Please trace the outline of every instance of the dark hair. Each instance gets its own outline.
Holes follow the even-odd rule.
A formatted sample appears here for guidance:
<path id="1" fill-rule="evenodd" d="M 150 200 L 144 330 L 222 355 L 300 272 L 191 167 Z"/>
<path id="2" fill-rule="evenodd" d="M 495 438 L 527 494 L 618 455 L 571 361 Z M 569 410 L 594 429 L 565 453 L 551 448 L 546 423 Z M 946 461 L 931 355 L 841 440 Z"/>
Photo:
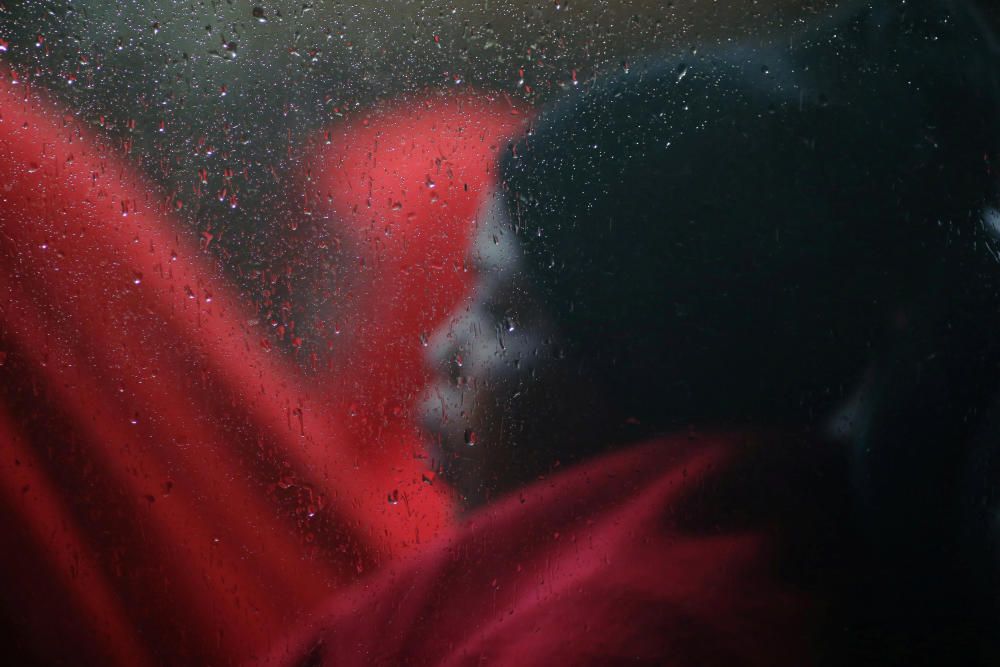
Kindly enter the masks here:
<path id="1" fill-rule="evenodd" d="M 909 638 L 956 630 L 938 646 L 943 659 L 969 628 L 995 624 L 997 580 L 997 499 L 1000 356 L 1000 263 L 996 181 L 999 121 L 996 42 L 970 3 L 918 0 L 908 3 L 873 3 L 855 14 L 818 25 L 794 46 L 779 45 L 769 51 L 734 48 L 665 58 L 571 96 L 545 112 L 503 165 L 508 199 L 538 292 L 554 317 L 576 364 L 605 391 L 615 420 L 632 415 L 655 431 L 691 422 L 818 425 L 856 392 L 849 444 L 854 501 L 866 575 L 858 574 L 858 610 L 896 620 Z"/>
<path id="2" fill-rule="evenodd" d="M 544 113 L 504 166 L 512 215 L 520 230 L 534 280 L 579 361 L 615 398 L 619 411 L 649 420 L 815 416 L 845 398 L 914 310 L 955 284 L 957 270 L 963 284 L 989 261 L 980 214 L 993 185 L 990 164 L 998 109 L 963 33 L 872 11 L 840 25 L 825 26 L 795 50 L 705 52 L 657 62 L 568 98 Z"/>

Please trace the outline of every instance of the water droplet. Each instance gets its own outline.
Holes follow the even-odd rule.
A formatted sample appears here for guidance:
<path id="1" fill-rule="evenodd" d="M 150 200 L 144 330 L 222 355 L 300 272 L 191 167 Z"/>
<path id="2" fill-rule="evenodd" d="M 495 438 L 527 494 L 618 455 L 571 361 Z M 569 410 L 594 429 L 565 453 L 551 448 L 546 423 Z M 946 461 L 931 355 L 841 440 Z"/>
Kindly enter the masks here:
<path id="1" fill-rule="evenodd" d="M 476 432 L 471 429 L 466 429 L 464 432 L 464 441 L 467 446 L 471 447 L 476 445 L 478 441 Z"/>
<path id="2" fill-rule="evenodd" d="M 687 74 L 689 69 L 687 64 L 682 63 L 677 67 L 676 74 L 676 81 L 679 82 L 683 80 Z"/>

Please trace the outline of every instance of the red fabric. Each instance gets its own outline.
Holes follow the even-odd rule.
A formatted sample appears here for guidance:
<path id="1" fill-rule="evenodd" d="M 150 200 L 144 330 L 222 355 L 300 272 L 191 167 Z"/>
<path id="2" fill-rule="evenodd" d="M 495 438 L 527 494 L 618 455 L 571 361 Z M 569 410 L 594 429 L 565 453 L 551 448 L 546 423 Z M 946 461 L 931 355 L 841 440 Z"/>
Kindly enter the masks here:
<path id="1" fill-rule="evenodd" d="M 417 173 L 401 173 L 399 186 L 413 191 L 392 194 L 418 215 L 389 236 L 382 219 L 344 212 L 344 231 L 368 257 L 367 290 L 357 305 L 336 377 L 307 378 L 250 323 L 257 315 L 225 281 L 220 267 L 171 219 L 172 202 L 139 176 L 120 151 L 93 138 L 75 117 L 59 113 L 26 84 L 0 79 L 0 354 L 4 401 L 0 411 L 2 520 L 13 548 L 0 554 L 5 586 L 4 615 L 28 651 L 52 662 L 119 664 L 235 664 L 256 654 L 258 646 L 346 583 L 450 528 L 454 504 L 444 484 L 424 484 L 427 461 L 406 411 L 421 382 L 419 331 L 432 329 L 459 297 L 465 279 L 462 264 L 476 201 L 490 182 L 493 157 L 522 118 L 483 102 L 450 99 L 426 103 L 428 125 L 417 113 L 396 127 L 414 142 L 400 154 L 400 168 L 420 165 Z M 355 202 L 350 188 L 365 185 L 342 170 L 317 174 L 341 207 Z M 376 138 L 358 129 L 354 143 L 325 146 L 321 159 L 363 165 L 354 152 Z M 449 214 L 432 217 L 433 205 L 420 197 L 426 173 L 433 174 Z"/>
<path id="2" fill-rule="evenodd" d="M 763 546 L 754 535 L 694 536 L 673 531 L 663 512 L 727 456 L 724 442 L 698 449 L 665 444 L 625 452 L 501 502 L 457 529 L 455 503 L 443 482 L 425 483 L 428 463 L 409 411 L 426 381 L 421 340 L 455 307 L 472 278 L 464 263 L 478 208 L 494 183 L 493 166 L 525 117 L 509 103 L 475 95 L 402 100 L 329 131 L 308 154 L 307 195 L 316 209 L 328 214 L 359 260 L 339 354 L 328 375 L 305 375 L 252 322 L 258 315 L 225 280 L 221 267 L 170 217 L 174 202 L 141 177 L 120 150 L 101 142 L 27 86 L 8 77 L 0 80 L 0 511 L 6 547 L 0 551 L 1 623 L 12 630 L 13 654 L 35 656 L 47 664 L 157 665 L 292 662 L 315 648 L 314 618 L 325 618 L 320 656 L 329 664 L 468 662 L 484 657 L 501 662 L 673 656 L 682 664 L 716 664 L 752 644 L 763 612 L 781 628 L 788 601 L 756 576 Z"/>
<path id="3" fill-rule="evenodd" d="M 808 665 L 802 617 L 808 606 L 776 585 L 768 543 L 760 533 L 698 533 L 680 527 L 679 505 L 711 490 L 717 476 L 747 442 L 721 437 L 693 442 L 684 437 L 654 442 L 610 455 L 524 489 L 472 516 L 459 534 L 406 565 L 390 565 L 382 575 L 332 600 L 298 636 L 277 647 L 269 664 L 296 665 L 588 665 L 592 664 L 723 665 Z"/>

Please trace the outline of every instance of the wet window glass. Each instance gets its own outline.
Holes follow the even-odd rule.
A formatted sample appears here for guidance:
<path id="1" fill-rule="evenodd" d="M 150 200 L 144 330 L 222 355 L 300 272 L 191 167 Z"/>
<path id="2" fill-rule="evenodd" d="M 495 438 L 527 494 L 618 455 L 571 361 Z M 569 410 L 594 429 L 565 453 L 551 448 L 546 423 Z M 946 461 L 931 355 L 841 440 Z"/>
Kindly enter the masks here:
<path id="1" fill-rule="evenodd" d="M 1000 13 L 989 0 L 552 1 L 246 2 L 223 0 L 121 2 L 0 1 L 0 647 L 6 665 L 666 664 L 671 665 L 1000 664 L 1000 550 Z"/>

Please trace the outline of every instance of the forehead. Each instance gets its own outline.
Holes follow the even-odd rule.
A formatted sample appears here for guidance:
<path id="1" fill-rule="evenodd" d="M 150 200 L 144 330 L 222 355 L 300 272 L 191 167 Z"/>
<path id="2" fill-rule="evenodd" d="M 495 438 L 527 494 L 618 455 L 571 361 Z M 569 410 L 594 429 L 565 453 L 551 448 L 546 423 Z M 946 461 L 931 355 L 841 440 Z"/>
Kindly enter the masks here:
<path id="1" fill-rule="evenodd" d="M 494 281 L 502 279 L 510 279 L 522 265 L 522 255 L 516 229 L 509 212 L 508 199 L 499 188 L 494 188 L 485 199 L 475 219 L 476 231 L 473 238 L 471 256 L 481 284 L 490 284 Z"/>

